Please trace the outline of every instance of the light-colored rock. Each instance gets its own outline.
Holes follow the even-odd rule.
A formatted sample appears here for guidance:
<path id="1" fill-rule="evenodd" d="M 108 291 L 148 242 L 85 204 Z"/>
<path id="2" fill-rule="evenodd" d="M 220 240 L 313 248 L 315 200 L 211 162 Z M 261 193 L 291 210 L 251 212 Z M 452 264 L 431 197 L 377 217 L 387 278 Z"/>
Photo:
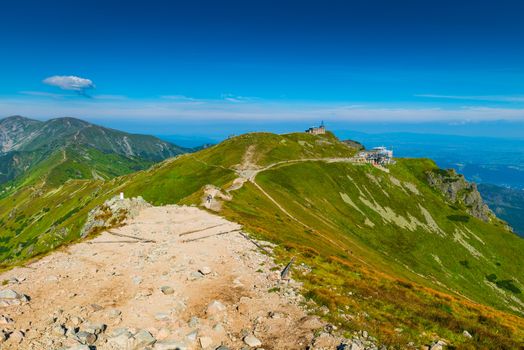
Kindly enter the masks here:
<path id="1" fill-rule="evenodd" d="M 79 326 L 83 322 L 82 318 L 81 318 L 77 316 L 74 316 L 70 318 L 71 324 L 74 326 Z"/>
<path id="2" fill-rule="evenodd" d="M 204 275 L 200 272 L 196 271 L 198 272 L 191 272 L 191 273 L 188 279 L 192 281 L 200 279 L 204 277 Z"/>
<path id="3" fill-rule="evenodd" d="M 252 335 L 245 336 L 243 340 L 245 344 L 251 347 L 259 347 L 263 344 L 262 343 L 259 339 Z"/>
<path id="4" fill-rule="evenodd" d="M 211 268 L 207 266 L 204 266 L 200 268 L 199 271 L 201 274 L 206 275 L 210 274 L 212 272 Z"/>
<path id="5" fill-rule="evenodd" d="M 106 330 L 107 326 L 105 324 L 101 323 L 91 323 L 82 329 L 85 331 L 97 335 L 98 335 L 102 333 Z"/>
<path id="6" fill-rule="evenodd" d="M 1 316 L 0 317 L 0 324 L 5 325 L 11 324 L 15 321 L 9 317 L 3 315 Z"/>
<path id="7" fill-rule="evenodd" d="M 185 343 L 174 340 L 160 340 L 155 343 L 153 349 L 156 350 L 187 350 L 189 349 L 187 345 Z"/>
<path id="8" fill-rule="evenodd" d="M 170 317 L 169 313 L 163 312 L 159 312 L 154 315 L 155 319 L 159 321 L 167 321 L 171 318 Z"/>
<path id="9" fill-rule="evenodd" d="M 23 295 L 11 289 L 0 290 L 0 299 L 22 299 Z"/>
<path id="10" fill-rule="evenodd" d="M 156 336 L 158 340 L 159 339 L 162 340 L 168 338 L 171 334 L 171 330 L 168 328 L 162 327 L 158 332 Z"/>
<path id="11" fill-rule="evenodd" d="M 61 325 L 56 325 L 52 328 L 51 332 L 53 335 L 61 337 L 66 335 L 66 329 Z"/>
<path id="12" fill-rule="evenodd" d="M 470 339 L 474 337 L 466 330 L 463 331 L 463 336 Z"/>
<path id="13" fill-rule="evenodd" d="M 200 337 L 199 340 L 200 345 L 202 348 L 203 349 L 207 349 L 211 347 L 213 343 L 212 339 L 209 337 L 203 336 L 205 337 Z"/>
<path id="14" fill-rule="evenodd" d="M 107 343 L 110 348 L 114 350 L 127 350 L 131 348 L 133 344 L 132 334 L 129 332 L 124 332 L 122 333 L 111 337 L 107 339 Z"/>
<path id="15" fill-rule="evenodd" d="M 162 293 L 166 295 L 169 295 L 174 294 L 174 289 L 172 287 L 168 286 L 163 286 L 160 288 Z"/>
<path id="16" fill-rule="evenodd" d="M 86 345 L 92 345 L 96 342 L 97 338 L 97 337 L 95 334 L 84 331 L 79 331 L 75 335 L 79 342 Z"/>
<path id="17" fill-rule="evenodd" d="M 136 350 L 142 349 L 145 347 L 152 345 L 156 342 L 156 340 L 152 335 L 151 333 L 147 331 L 142 329 L 137 332 L 133 337 L 133 349 Z"/>
<path id="18" fill-rule="evenodd" d="M 22 331 L 18 330 L 16 330 L 9 335 L 9 340 L 15 343 L 20 343 L 24 340 L 25 336 L 25 335 Z"/>
<path id="19" fill-rule="evenodd" d="M 192 331 L 186 335 L 186 339 L 192 342 L 196 341 L 198 334 L 198 330 L 193 330 L 195 331 Z"/>
<path id="20" fill-rule="evenodd" d="M 207 306 L 206 313 L 209 316 L 216 315 L 222 313 L 226 311 L 226 307 L 220 302 L 216 300 L 214 300 Z"/>
<path id="21" fill-rule="evenodd" d="M 77 344 L 79 345 L 75 345 L 71 347 L 66 348 L 66 350 L 90 350 L 90 347 L 87 345 Z"/>
<path id="22" fill-rule="evenodd" d="M 430 344 L 430 350 L 443 350 L 447 344 L 447 343 L 441 340 L 437 340 L 439 341 L 435 341 L 431 346 Z"/>
<path id="23" fill-rule="evenodd" d="M 107 311 L 107 315 L 109 318 L 114 319 L 120 316 L 122 312 L 120 310 L 116 309 L 111 309 Z"/>

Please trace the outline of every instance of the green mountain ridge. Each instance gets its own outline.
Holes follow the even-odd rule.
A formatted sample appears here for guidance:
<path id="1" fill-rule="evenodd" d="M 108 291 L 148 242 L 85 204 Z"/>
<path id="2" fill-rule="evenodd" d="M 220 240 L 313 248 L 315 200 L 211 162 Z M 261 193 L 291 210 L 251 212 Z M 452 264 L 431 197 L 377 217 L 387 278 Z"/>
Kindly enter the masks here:
<path id="1" fill-rule="evenodd" d="M 34 178 L 34 173 L 47 166 L 56 168 L 51 177 L 55 183 L 60 179 L 64 181 L 70 178 L 106 178 L 130 173 L 137 170 L 144 169 L 156 162 L 189 151 L 151 136 L 130 134 L 115 130 L 102 127 L 74 118 L 63 118 L 51 119 L 45 122 L 33 120 L 18 116 L 0 119 L 0 185 L 10 182 L 7 187 L 17 187 L 20 183 L 27 184 L 27 178 Z M 59 161 L 60 157 L 65 159 L 69 154 L 71 162 Z M 55 163 L 49 163 L 48 159 L 57 159 Z M 63 174 L 58 174 L 58 169 L 63 169 Z M 90 166 L 92 171 L 87 171 Z"/>
<path id="2" fill-rule="evenodd" d="M 294 276 L 303 282 L 307 298 L 330 311 L 324 316 L 344 330 L 366 329 L 384 343 L 399 348 L 423 345 L 438 337 L 458 348 L 517 348 L 524 342 L 524 277 L 522 273 L 524 241 L 508 230 L 506 224 L 494 216 L 481 220 L 471 214 L 467 202 L 453 201 L 428 181 L 428 174 L 440 171 L 433 161 L 425 159 L 399 159 L 387 169 L 357 162 L 353 158 L 358 149 L 353 144 L 340 142 L 330 133 L 325 135 L 252 133 L 232 138 L 212 147 L 190 154 L 183 154 L 132 174 L 104 179 L 83 179 L 43 183 L 31 180 L 0 201 L 0 256 L 5 268 L 79 239 L 89 212 L 120 192 L 129 196 L 141 196 L 154 205 L 171 204 L 205 205 L 209 185 L 220 191 L 211 208 L 227 218 L 241 224 L 251 235 L 277 243 L 276 256 L 283 264 L 295 257 L 296 263 L 307 268 Z M 68 161 L 85 155 L 84 150 L 67 154 Z M 101 169 L 111 166 L 95 161 Z M 464 329 L 471 333 L 472 339 L 463 335 Z"/>

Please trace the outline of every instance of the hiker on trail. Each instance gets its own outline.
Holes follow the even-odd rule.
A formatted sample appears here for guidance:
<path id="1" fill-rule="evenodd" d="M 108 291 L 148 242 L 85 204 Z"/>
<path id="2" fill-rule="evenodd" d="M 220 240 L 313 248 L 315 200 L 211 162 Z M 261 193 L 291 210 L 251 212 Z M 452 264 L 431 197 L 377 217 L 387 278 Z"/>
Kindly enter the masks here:
<path id="1" fill-rule="evenodd" d="M 212 199 L 212 196 L 209 194 L 208 193 L 207 199 L 207 203 L 210 203 Z"/>

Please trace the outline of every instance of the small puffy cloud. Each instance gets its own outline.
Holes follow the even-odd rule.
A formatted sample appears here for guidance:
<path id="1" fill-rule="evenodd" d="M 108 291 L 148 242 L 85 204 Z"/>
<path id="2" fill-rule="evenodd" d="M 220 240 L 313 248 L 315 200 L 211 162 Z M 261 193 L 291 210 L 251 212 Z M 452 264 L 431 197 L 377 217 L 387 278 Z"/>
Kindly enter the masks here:
<path id="1" fill-rule="evenodd" d="M 42 80 L 45 84 L 58 87 L 64 90 L 74 91 L 82 95 L 86 95 L 86 90 L 91 89 L 95 87 L 94 83 L 89 79 L 79 77 L 75 76 L 52 76 Z"/>

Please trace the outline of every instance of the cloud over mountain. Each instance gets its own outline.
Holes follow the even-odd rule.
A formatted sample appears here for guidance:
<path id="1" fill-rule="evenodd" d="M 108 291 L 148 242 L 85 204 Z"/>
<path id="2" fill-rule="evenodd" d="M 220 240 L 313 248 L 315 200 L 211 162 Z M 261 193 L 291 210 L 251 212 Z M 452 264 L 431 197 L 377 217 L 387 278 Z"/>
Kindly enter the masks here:
<path id="1" fill-rule="evenodd" d="M 82 95 L 87 95 L 86 90 L 95 88 L 95 86 L 92 80 L 76 76 L 59 76 L 55 75 L 47 78 L 43 80 L 45 84 L 58 87 L 63 90 L 74 91 Z"/>

